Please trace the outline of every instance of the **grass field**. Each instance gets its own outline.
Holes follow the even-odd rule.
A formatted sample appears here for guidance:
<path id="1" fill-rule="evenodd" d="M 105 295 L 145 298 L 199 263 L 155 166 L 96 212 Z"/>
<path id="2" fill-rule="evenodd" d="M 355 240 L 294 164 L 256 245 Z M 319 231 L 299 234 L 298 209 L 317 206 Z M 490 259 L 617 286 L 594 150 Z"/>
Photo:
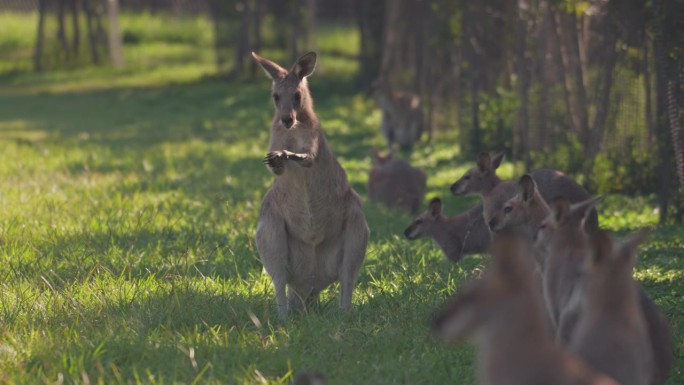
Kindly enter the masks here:
<path id="1" fill-rule="evenodd" d="M 321 55 L 321 70 L 309 80 L 319 114 L 332 147 L 361 197 L 372 234 L 368 252 L 354 298 L 355 309 L 349 315 L 338 311 L 336 286 L 325 292 L 319 306 L 284 323 L 278 323 L 270 280 L 263 271 L 253 241 L 260 201 L 273 178 L 260 161 L 266 152 L 271 112 L 267 78 L 227 83 L 207 78 L 212 72 L 212 56 L 206 52 L 195 62 L 173 58 L 169 50 L 193 41 L 152 42 L 163 61 L 142 60 L 126 70 L 92 69 L 34 74 L 23 71 L 0 72 L 0 355 L 0 384 L 84 383 L 215 384 L 288 383 L 293 375 L 303 370 L 324 372 L 333 384 L 473 384 L 475 355 L 469 345 L 445 346 L 434 341 L 428 331 L 429 320 L 447 296 L 486 264 L 486 256 L 469 257 L 460 265 L 449 264 L 431 242 L 408 242 L 400 235 L 413 218 L 367 202 L 365 182 L 370 165 L 370 146 L 382 146 L 378 111 L 351 86 L 355 63 L 343 58 Z M 677 362 L 669 384 L 684 384 L 684 227 L 660 226 L 642 251 L 635 275 L 671 319 L 675 332 Z M 410 158 L 429 173 L 429 196 L 443 196 L 448 213 L 461 211 L 477 200 L 451 197 L 447 187 L 473 163 L 459 153 L 456 137 L 441 132 L 433 145 L 419 145 Z M 657 223 L 656 203 L 649 197 L 607 196 L 599 208 L 602 225 L 619 233 Z M 509 163 L 502 168 L 505 176 L 517 173 Z M 144 55 L 144 45 L 126 49 Z M 345 41 L 331 35 L 328 45 Z"/>

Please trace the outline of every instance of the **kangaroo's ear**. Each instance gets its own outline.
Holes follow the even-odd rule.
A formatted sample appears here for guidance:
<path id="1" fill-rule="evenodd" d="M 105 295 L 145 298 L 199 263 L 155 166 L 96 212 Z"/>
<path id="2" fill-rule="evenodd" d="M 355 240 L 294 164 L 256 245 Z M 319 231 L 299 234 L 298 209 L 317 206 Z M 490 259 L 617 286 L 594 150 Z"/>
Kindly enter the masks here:
<path id="1" fill-rule="evenodd" d="M 634 232 L 625 238 L 620 242 L 619 250 L 619 254 L 625 258 L 632 258 L 636 256 L 636 251 L 639 246 L 650 236 L 651 230 L 645 229 Z"/>
<path id="2" fill-rule="evenodd" d="M 440 198 L 434 198 L 430 201 L 429 206 L 429 211 L 431 215 L 431 216 L 436 217 L 442 214 L 443 207 L 442 202 Z"/>
<path id="3" fill-rule="evenodd" d="M 591 210 L 601 199 L 601 197 L 597 197 L 595 198 L 591 198 L 581 202 L 576 203 L 570 206 L 570 214 L 581 219 L 585 219 L 588 215 Z"/>
<path id="4" fill-rule="evenodd" d="M 556 197 L 553 201 L 551 207 L 553 220 L 557 223 L 562 221 L 568 217 L 570 210 L 570 203 L 568 199 L 564 197 Z"/>
<path id="5" fill-rule="evenodd" d="M 492 160 L 488 152 L 481 152 L 478 156 L 477 161 L 477 165 L 478 169 L 482 172 L 485 172 L 491 168 L 492 164 Z"/>
<path id="6" fill-rule="evenodd" d="M 593 266 L 610 257 L 612 253 L 613 249 L 613 242 L 609 234 L 605 231 L 600 230 L 600 231 L 595 232 L 590 235 L 590 240 L 592 248 L 592 253 L 591 258 L 587 258 L 586 262 L 589 266 Z"/>
<path id="7" fill-rule="evenodd" d="M 505 151 L 501 151 L 495 155 L 491 159 L 491 166 L 492 170 L 497 170 L 500 165 L 504 159 L 505 155 Z"/>
<path id="8" fill-rule="evenodd" d="M 306 77 L 311 75 L 314 71 L 316 67 L 317 58 L 317 54 L 314 52 L 308 52 L 300 57 L 296 62 L 291 70 L 300 80 Z"/>
<path id="9" fill-rule="evenodd" d="M 523 200 L 525 202 L 529 201 L 534 195 L 537 188 L 536 184 L 530 175 L 526 174 L 520 178 L 519 183 L 520 192 Z"/>
<path id="10" fill-rule="evenodd" d="M 268 77 L 274 81 L 283 78 L 287 75 L 287 71 L 283 68 L 274 62 L 264 58 L 260 56 L 254 52 L 252 52 L 252 56 L 256 62 L 260 65 L 265 72 Z"/>

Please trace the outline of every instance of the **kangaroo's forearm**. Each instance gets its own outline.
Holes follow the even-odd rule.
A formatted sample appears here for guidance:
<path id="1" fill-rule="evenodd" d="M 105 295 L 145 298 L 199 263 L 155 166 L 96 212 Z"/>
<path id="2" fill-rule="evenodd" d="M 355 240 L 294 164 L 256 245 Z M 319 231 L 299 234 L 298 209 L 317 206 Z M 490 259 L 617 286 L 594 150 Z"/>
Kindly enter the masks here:
<path id="1" fill-rule="evenodd" d="M 298 162 L 301 166 L 306 167 L 310 167 L 313 163 L 314 158 L 314 154 L 310 153 L 296 153 L 285 150 L 283 152 L 288 160 L 292 160 Z"/>

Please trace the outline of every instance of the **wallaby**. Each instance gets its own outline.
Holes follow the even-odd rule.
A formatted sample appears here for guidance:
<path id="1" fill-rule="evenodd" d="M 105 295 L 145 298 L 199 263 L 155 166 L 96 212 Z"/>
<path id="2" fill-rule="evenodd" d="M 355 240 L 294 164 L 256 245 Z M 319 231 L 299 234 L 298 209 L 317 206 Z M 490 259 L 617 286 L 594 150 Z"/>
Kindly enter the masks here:
<path id="1" fill-rule="evenodd" d="M 533 270 L 528 243 L 518 235 L 505 231 L 494 238 L 491 250 L 491 261 L 482 278 L 471 283 L 457 293 L 434 319 L 433 330 L 437 337 L 445 341 L 473 337 L 478 353 L 478 383 L 489 385 L 571 384 L 618 385 L 613 380 L 593 370 L 581 359 L 554 343 L 548 333 L 539 294 L 533 279 Z"/>
<path id="2" fill-rule="evenodd" d="M 430 202 L 426 211 L 417 216 L 413 222 L 406 229 L 404 234 L 407 239 L 413 240 L 425 237 L 432 237 L 450 261 L 459 262 L 465 254 L 485 253 L 489 247 L 491 235 L 484 223 L 481 204 L 476 205 L 465 212 L 452 217 L 444 217 L 442 201 L 438 198 L 433 198 Z"/>
<path id="3" fill-rule="evenodd" d="M 515 229 L 525 235 L 529 241 L 533 240 L 541 223 L 548 215 L 550 210 L 546 202 L 541 195 L 535 182 L 530 175 L 524 174 L 518 182 L 518 193 L 511 198 L 497 211 L 493 215 L 488 222 L 489 227 L 494 233 L 509 228 Z"/>
<path id="4" fill-rule="evenodd" d="M 646 322 L 640 308 L 638 292 L 632 277 L 632 273 L 637 247 L 645 237 L 645 232 L 638 232 L 615 246 L 607 233 L 600 231 L 589 236 L 593 251 L 585 260 L 582 283 L 584 292 L 582 299 L 582 314 L 570 343 L 570 348 L 582 357 L 594 368 L 605 373 L 623 385 L 651 385 L 653 358 Z"/>
<path id="5" fill-rule="evenodd" d="M 544 293 L 551 318 L 557 321 L 557 342 L 565 344 L 569 343 L 576 328 L 582 312 L 581 300 L 585 296 L 581 282 L 583 267 L 592 251 L 588 236 L 583 231 L 582 221 L 586 219 L 589 207 L 594 205 L 598 199 L 593 199 L 572 205 L 565 199 L 559 197 L 552 205 L 551 213 L 539 228 L 535 245 L 537 252 L 544 260 Z M 641 309 L 647 325 L 654 363 L 651 385 L 663 385 L 669 376 L 673 361 L 673 348 L 671 327 L 667 318 L 639 284 L 635 282 Z"/>
<path id="6" fill-rule="evenodd" d="M 376 98 L 380 107 L 383 112 L 381 126 L 382 132 L 386 139 L 389 147 L 396 142 L 402 150 L 410 150 L 415 143 L 419 141 L 424 129 L 424 124 L 423 113 L 419 96 L 407 91 L 393 90 L 386 79 L 380 78 L 372 83 L 370 87 L 370 91 Z"/>
<path id="7" fill-rule="evenodd" d="M 369 174 L 368 185 L 369 199 L 374 202 L 383 203 L 389 207 L 393 207 L 401 209 L 410 213 L 416 213 L 421 207 L 427 189 L 425 173 L 421 170 L 412 166 L 406 161 L 395 156 L 391 149 L 386 155 L 380 154 L 377 150 L 373 148 L 373 165 Z"/>
<path id="8" fill-rule="evenodd" d="M 503 204 L 515 195 L 515 181 L 502 181 L 495 173 L 503 160 L 505 154 L 501 152 L 492 156 L 488 153 L 484 152 L 479 154 L 475 167 L 469 170 L 451 186 L 451 190 L 454 195 L 478 194 L 482 196 L 485 204 L 485 217 L 487 224 L 491 219 L 492 215 L 501 208 Z M 591 197 L 588 192 L 571 178 L 559 171 L 548 169 L 539 169 L 529 173 L 537 185 L 541 195 L 547 203 L 559 196 L 568 198 L 572 203 L 583 201 Z M 585 225 L 588 232 L 592 232 L 598 229 L 598 216 L 596 210 L 592 208 Z"/>
<path id="9" fill-rule="evenodd" d="M 580 314 L 580 301 L 583 295 L 579 281 L 584 261 L 590 249 L 588 237 L 583 224 L 590 210 L 596 203 L 598 199 L 590 199 L 573 205 L 565 198 L 556 198 L 551 205 L 551 212 L 542 222 L 537 232 L 535 243 L 535 248 L 543 266 L 543 292 L 547 310 L 556 335 L 556 341 L 564 345 L 568 344 Z"/>
<path id="10" fill-rule="evenodd" d="M 307 304 L 317 299 L 320 292 L 335 281 L 340 281 L 340 307 L 345 310 L 350 309 L 352 296 L 358 274 L 364 260 L 369 233 L 359 197 L 349 184 L 345 172 L 330 150 L 313 107 L 313 103 L 306 78 L 314 72 L 317 55 L 311 51 L 298 59 L 289 72 L 270 60 L 251 54 L 272 80 L 272 97 L 276 109 L 270 133 L 269 152 L 264 161 L 276 178 L 264 198 L 256 231 L 256 245 L 261 259 L 273 282 L 279 316 L 283 319 L 291 308 L 303 310 Z"/>

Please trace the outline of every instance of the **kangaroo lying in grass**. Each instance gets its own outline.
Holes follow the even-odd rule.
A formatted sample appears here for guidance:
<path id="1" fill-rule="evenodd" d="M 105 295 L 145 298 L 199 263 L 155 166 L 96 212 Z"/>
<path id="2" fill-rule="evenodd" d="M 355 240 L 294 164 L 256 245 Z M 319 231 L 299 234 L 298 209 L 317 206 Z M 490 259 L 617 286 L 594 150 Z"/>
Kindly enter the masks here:
<path id="1" fill-rule="evenodd" d="M 516 192 L 516 181 L 503 181 L 497 176 L 496 171 L 505 157 L 503 152 L 492 156 L 487 153 L 479 154 L 476 167 L 469 170 L 451 186 L 451 190 L 454 195 L 478 194 L 483 197 L 485 221 L 489 223 L 493 216 Z M 591 197 L 589 193 L 572 179 L 559 171 L 548 169 L 540 169 L 528 173 L 535 182 L 543 199 L 548 203 L 558 196 L 567 198 L 573 203 L 583 201 Z M 585 224 L 588 233 L 598 229 L 598 216 L 593 207 Z"/>
<path id="2" fill-rule="evenodd" d="M 482 279 L 473 282 L 458 292 L 435 318 L 432 329 L 438 338 L 447 341 L 473 336 L 478 354 L 478 383 L 489 385 L 571 384 L 618 385 L 606 376 L 598 373 L 577 356 L 554 344 L 548 333 L 542 310 L 541 300 L 532 277 L 533 269 L 527 242 L 518 236 L 505 232 L 494 238 L 491 251 L 491 262 Z"/>
<path id="3" fill-rule="evenodd" d="M 475 206 L 465 212 L 449 218 L 443 214 L 443 206 L 440 198 L 433 198 L 430 202 L 426 211 L 417 216 L 404 232 L 406 239 L 413 240 L 426 237 L 433 238 L 448 259 L 454 262 L 460 261 L 464 255 L 484 252 L 488 250 L 491 235 L 484 223 L 481 204 Z"/>
<path id="4" fill-rule="evenodd" d="M 254 58 L 272 80 L 272 94 L 275 112 L 270 134 L 269 151 L 264 161 L 275 176 L 274 182 L 264 197 L 256 231 L 256 245 L 261 259 L 273 282 L 279 316 L 283 319 L 291 308 L 303 310 L 307 304 L 316 300 L 320 292 L 335 281 L 340 281 L 340 305 L 342 309 L 349 309 L 358 274 L 364 260 L 369 233 L 359 197 L 349 184 L 345 172 L 333 155 L 313 108 L 313 103 L 306 78 L 314 72 L 317 54 L 311 52 L 300 57 L 289 72 L 277 64 L 252 53 Z"/>
<path id="5" fill-rule="evenodd" d="M 390 151 L 385 155 L 380 154 L 376 149 L 372 149 L 374 159 L 372 168 L 369 175 L 368 184 L 369 199 L 374 202 L 382 203 L 390 207 L 394 207 L 399 208 L 410 213 L 416 213 L 420 208 L 424 199 L 425 193 L 427 188 L 426 183 L 426 174 L 421 170 L 411 166 L 408 162 L 400 158 L 394 156 L 394 152 Z"/>
<path id="6" fill-rule="evenodd" d="M 598 232 L 591 235 L 592 251 L 585 260 L 582 283 L 584 292 L 581 303 L 582 313 L 570 344 L 571 349 L 584 358 L 592 367 L 605 373 L 623 385 L 647 385 L 652 383 L 653 366 L 653 356 L 650 344 L 647 325 L 639 304 L 639 296 L 632 275 L 637 246 L 642 242 L 645 236 L 643 232 L 638 232 L 615 246 L 606 232 Z"/>

